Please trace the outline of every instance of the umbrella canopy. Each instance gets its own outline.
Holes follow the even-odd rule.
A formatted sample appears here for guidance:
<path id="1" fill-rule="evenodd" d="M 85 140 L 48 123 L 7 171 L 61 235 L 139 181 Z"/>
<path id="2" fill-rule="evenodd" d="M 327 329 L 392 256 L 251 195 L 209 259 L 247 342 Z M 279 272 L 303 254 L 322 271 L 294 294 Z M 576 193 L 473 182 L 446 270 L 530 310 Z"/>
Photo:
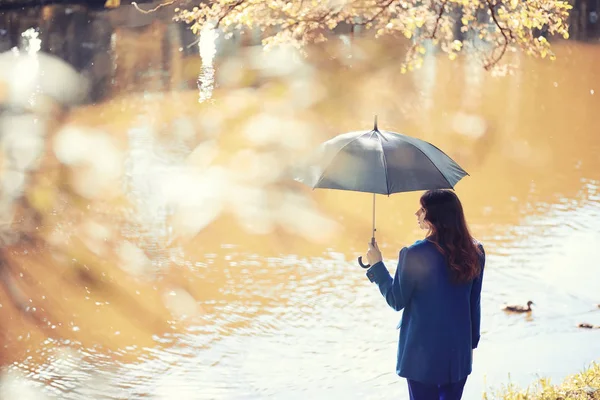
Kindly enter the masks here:
<path id="1" fill-rule="evenodd" d="M 342 134 L 321 144 L 316 151 L 309 159 L 306 167 L 302 169 L 295 179 L 313 188 L 324 188 L 390 195 L 394 193 L 434 189 L 453 188 L 459 180 L 469 174 L 442 151 L 426 141 L 394 132 L 380 131 L 376 128 L 370 131 L 359 131 Z"/>
<path id="2" fill-rule="evenodd" d="M 375 234 L 375 194 L 389 195 L 394 193 L 436 189 L 451 189 L 468 173 L 440 149 L 428 142 L 402 134 L 388 131 L 379 131 L 376 117 L 374 129 L 367 131 L 356 131 L 339 135 L 321 144 L 309 158 L 306 165 L 296 174 L 295 180 L 303 183 L 314 189 L 323 188 L 373 193 L 373 243 Z M 359 262 L 364 268 L 369 266 L 363 264 L 359 257 Z"/>

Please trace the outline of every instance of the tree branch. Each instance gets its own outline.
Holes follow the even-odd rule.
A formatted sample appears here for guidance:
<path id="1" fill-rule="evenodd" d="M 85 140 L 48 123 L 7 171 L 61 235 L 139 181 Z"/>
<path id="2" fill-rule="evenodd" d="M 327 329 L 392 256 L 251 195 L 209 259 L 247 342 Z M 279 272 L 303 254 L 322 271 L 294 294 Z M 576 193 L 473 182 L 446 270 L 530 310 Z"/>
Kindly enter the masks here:
<path id="1" fill-rule="evenodd" d="M 375 20 L 396 0 L 388 0 L 379 10 L 379 11 L 366 21 L 364 22 L 357 23 L 354 25 L 363 26 L 371 23 Z"/>
<path id="2" fill-rule="evenodd" d="M 282 31 L 288 30 L 288 31 L 297 26 L 303 23 L 307 24 L 308 23 L 317 23 L 321 24 L 326 18 L 331 16 L 332 15 L 336 16 L 340 13 L 338 12 L 333 13 L 330 11 L 326 11 L 323 15 L 315 17 L 309 18 L 300 19 L 290 24 L 282 26 Z"/>
<path id="3" fill-rule="evenodd" d="M 161 8 L 164 7 L 169 6 L 180 0 L 173 0 L 168 2 L 159 4 L 155 8 L 148 10 L 144 10 L 139 7 L 136 1 L 131 3 L 134 8 L 140 12 L 145 14 L 149 14 L 155 12 Z"/>
<path id="4" fill-rule="evenodd" d="M 245 0 L 237 0 L 236 2 L 229 6 L 227 10 L 225 11 L 223 15 L 220 16 L 215 25 L 215 28 L 218 28 L 223 19 L 238 7 L 242 5 L 243 4 Z"/>
<path id="5" fill-rule="evenodd" d="M 503 37 L 504 42 L 503 42 L 500 53 L 498 56 L 487 62 L 484 66 L 485 69 L 488 70 L 498 62 L 504 55 L 508 47 L 510 40 L 514 39 L 513 32 L 509 29 L 501 26 L 498 20 L 494 9 L 494 5 L 492 4 L 491 0 L 486 0 L 489 9 L 491 14 L 491 17 L 494 23 L 499 30 Z M 495 51 L 495 49 L 492 53 L 492 58 Z"/>
<path id="6" fill-rule="evenodd" d="M 447 5 L 448 0 L 444 0 L 442 4 L 441 5 L 437 18 L 435 22 L 434 28 L 430 36 L 429 35 L 429 39 L 434 39 L 436 34 L 439 27 L 439 24 L 442 18 L 445 11 L 446 3 Z M 432 1 L 432 8 L 434 8 L 434 4 Z"/>

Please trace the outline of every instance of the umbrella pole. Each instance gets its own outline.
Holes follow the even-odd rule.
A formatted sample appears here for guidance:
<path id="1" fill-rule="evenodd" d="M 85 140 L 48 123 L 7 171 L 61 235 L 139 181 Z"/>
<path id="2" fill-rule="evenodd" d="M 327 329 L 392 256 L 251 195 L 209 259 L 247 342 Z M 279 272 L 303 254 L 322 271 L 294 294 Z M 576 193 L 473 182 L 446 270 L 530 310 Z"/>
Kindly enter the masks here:
<path id="1" fill-rule="evenodd" d="M 373 219 L 372 232 L 372 238 L 371 243 L 374 244 L 375 242 L 375 230 L 376 232 L 375 223 L 375 203 L 376 201 L 375 194 L 373 194 L 373 216 L 372 221 Z"/>

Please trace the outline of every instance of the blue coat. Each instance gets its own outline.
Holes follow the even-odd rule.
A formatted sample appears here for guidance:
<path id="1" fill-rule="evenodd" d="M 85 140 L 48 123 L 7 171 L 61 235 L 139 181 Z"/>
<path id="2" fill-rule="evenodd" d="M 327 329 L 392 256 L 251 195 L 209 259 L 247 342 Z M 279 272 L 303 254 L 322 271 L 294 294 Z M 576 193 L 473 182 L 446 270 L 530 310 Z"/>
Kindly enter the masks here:
<path id="1" fill-rule="evenodd" d="M 472 372 L 472 349 L 477 347 L 480 337 L 480 298 L 485 258 L 483 246 L 479 244 L 481 252 L 481 274 L 473 281 L 456 285 L 449 280 L 449 269 L 444 258 L 432 243 L 426 240 L 422 240 L 400 251 L 398 266 L 393 279 L 383 262 L 376 263 L 367 270 L 369 280 L 377 284 L 381 293 L 391 308 L 397 311 L 404 310 L 401 318 L 396 371 L 399 376 L 424 383 L 433 384 L 443 384 L 455 382 L 467 377 Z"/>

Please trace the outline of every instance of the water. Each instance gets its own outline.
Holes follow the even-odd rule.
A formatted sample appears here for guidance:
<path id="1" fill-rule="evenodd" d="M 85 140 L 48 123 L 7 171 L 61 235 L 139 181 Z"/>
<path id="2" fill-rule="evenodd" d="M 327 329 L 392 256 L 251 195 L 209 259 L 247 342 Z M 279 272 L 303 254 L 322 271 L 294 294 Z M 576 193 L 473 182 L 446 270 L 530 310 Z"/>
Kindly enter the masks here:
<path id="1" fill-rule="evenodd" d="M 2 290 L 0 296 L 6 371 L 2 398 L 40 397 L 68 399 L 150 398 L 167 399 L 355 398 L 360 399 L 407 398 L 406 384 L 394 375 L 398 314 L 390 309 L 356 263 L 370 236 L 371 198 L 365 194 L 307 190 L 289 183 L 280 171 L 319 142 L 344 131 L 369 128 L 376 113 L 383 129 L 398 130 L 433 142 L 458 161 L 471 174 L 457 185 L 473 232 L 486 246 L 487 264 L 482 297 L 482 337 L 465 398 L 479 398 L 482 391 L 512 381 L 526 386 L 542 375 L 558 380 L 581 369 L 600 355 L 599 332 L 577 329 L 578 322 L 600 323 L 600 273 L 594 262 L 600 257 L 600 144 L 596 114 L 600 79 L 595 72 L 600 53 L 599 47 L 572 42 L 556 44 L 558 59 L 554 64 L 515 56 L 521 67 L 511 76 L 497 79 L 475 69 L 474 65 L 432 56 L 418 77 L 398 75 L 400 52 L 385 50 L 384 42 L 359 41 L 311 50 L 307 60 L 287 51 L 264 54 L 257 48 L 242 48 L 216 58 L 204 39 L 201 64 L 197 52 L 181 59 L 181 68 L 168 73 L 190 83 L 186 89 L 167 91 L 154 80 L 114 81 L 106 101 L 76 107 L 47 130 L 47 141 L 63 136 L 65 127 L 77 129 L 96 141 L 78 140 L 80 154 L 106 162 L 97 166 L 66 151 L 55 153 L 71 172 L 67 181 L 85 201 L 70 193 L 70 207 L 43 221 L 65 226 L 55 247 L 72 254 L 73 231 L 96 255 L 75 255 L 104 278 L 85 283 L 72 277 L 63 259 L 47 265 L 48 251 L 30 249 L 26 243 L 12 244 L 11 271 L 23 271 L 19 283 L 32 304 L 51 310 L 52 330 L 41 330 L 17 313 Z M 421 238 L 414 215 L 419 193 L 378 196 L 377 215 L 378 239 L 389 267 L 394 268 L 399 248 Z M 535 301 L 532 315 L 506 315 L 500 308 L 506 302 L 524 302 Z M 140 56 L 142 66 L 162 65 L 156 52 Z M 192 315 L 181 327 L 169 313 Z M 86 185 L 90 172 L 103 192 Z M 56 238 L 56 229 L 39 234 L 41 238 Z M 44 159 L 52 160 L 56 150 L 45 149 Z M 114 35 L 114 49 L 125 48 Z M 24 181 L 26 194 L 36 183 Z M 128 68 L 136 68 L 135 53 Z"/>

